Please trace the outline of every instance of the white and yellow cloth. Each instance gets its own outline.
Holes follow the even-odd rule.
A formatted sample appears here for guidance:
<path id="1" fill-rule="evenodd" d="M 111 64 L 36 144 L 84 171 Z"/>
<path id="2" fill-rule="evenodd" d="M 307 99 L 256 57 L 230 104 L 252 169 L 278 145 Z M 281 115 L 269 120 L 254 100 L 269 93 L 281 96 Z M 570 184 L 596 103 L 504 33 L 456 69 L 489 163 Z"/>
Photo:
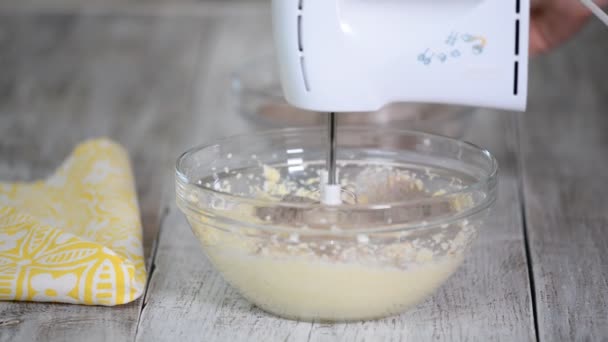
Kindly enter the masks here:
<path id="1" fill-rule="evenodd" d="M 0 300 L 59 302 L 95 305 L 115 305 L 127 303 L 136 299 L 143 293 L 146 277 L 142 243 L 142 231 L 132 173 L 127 153 L 118 145 L 107 140 L 93 140 L 81 144 L 54 174 L 46 180 L 29 183 L 0 183 Z"/>

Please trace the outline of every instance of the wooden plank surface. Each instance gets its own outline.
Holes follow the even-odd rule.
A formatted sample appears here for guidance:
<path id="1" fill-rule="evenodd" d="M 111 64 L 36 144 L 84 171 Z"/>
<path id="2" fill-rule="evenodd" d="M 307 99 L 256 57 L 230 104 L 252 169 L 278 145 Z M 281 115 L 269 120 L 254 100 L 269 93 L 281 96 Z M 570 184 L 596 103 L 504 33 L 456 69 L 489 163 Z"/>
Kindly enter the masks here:
<path id="1" fill-rule="evenodd" d="M 0 1 L 0 10 L 5 12 L 40 13 L 77 13 L 86 14 L 149 15 L 204 17 L 222 15 L 228 15 L 235 12 L 259 13 L 268 11 L 270 4 L 270 0 L 21 0 L 17 1 Z"/>
<path id="2" fill-rule="evenodd" d="M 114 308 L 28 303 L 0 303 L 0 341 L 27 341 L 136 340 L 143 341 L 167 340 L 240 341 L 258 340 L 359 341 L 491 340 L 534 341 L 535 334 L 518 190 L 519 169 L 525 174 L 523 187 L 538 329 L 540 341 L 608 339 L 608 288 L 607 181 L 608 153 L 607 82 L 605 29 L 596 23 L 582 37 L 551 56 L 541 58 L 532 65 L 530 112 L 519 119 L 522 141 L 523 162 L 519 165 L 517 130 L 510 114 L 480 111 L 464 138 L 487 147 L 498 156 L 502 167 L 499 202 L 476 249 L 459 272 L 430 299 L 403 315 L 375 322 L 327 325 L 284 321 L 261 312 L 234 292 L 209 265 L 180 212 L 174 207 L 171 166 L 177 153 L 194 144 L 251 129 L 251 124 L 234 112 L 230 95 L 228 73 L 253 56 L 270 51 L 270 20 L 266 4 L 237 1 L 182 1 L 174 8 L 161 0 L 150 2 L 135 0 L 97 2 L 62 0 L 44 1 L 0 2 L 0 176 L 4 180 L 26 180 L 44 176 L 53 170 L 78 142 L 89 137 L 107 135 L 124 144 L 132 155 L 144 223 L 146 255 L 150 255 L 160 220 L 164 220 L 150 286 L 145 300 Z"/>
<path id="3" fill-rule="evenodd" d="M 608 85 L 608 69 L 605 64 L 608 51 L 608 30 L 596 21 L 577 39 L 553 54 L 542 58 L 532 65 L 533 76 L 531 86 L 534 92 L 531 100 L 529 112 L 521 119 L 525 207 L 533 271 L 540 341 L 608 341 Z"/>
<path id="4" fill-rule="evenodd" d="M 145 303 L 138 332 L 138 341 L 162 341 L 172 339 L 187 341 L 271 341 L 279 340 L 338 341 L 384 340 L 389 341 L 424 340 L 502 340 L 525 341 L 535 340 L 518 191 L 516 155 L 517 144 L 514 118 L 504 113 L 480 112 L 466 138 L 489 147 L 497 154 L 503 167 L 497 211 L 481 234 L 479 245 L 461 270 L 432 298 L 406 314 L 376 322 L 326 325 L 294 322 L 278 319 L 257 309 L 243 299 L 221 279 L 206 259 L 183 217 L 173 205 L 162 229 L 155 261 L 155 269 Z M 217 21 L 212 36 L 203 42 L 199 68 L 198 99 L 194 105 L 200 115 L 188 118 L 192 123 L 190 133 L 183 136 L 186 146 L 249 129 L 248 125 L 229 108 L 224 90 L 217 85 L 226 82 L 226 75 L 263 46 L 270 44 L 270 18 L 264 14 L 244 17 L 226 16 Z"/>
<path id="5" fill-rule="evenodd" d="M 0 13 L 0 61 L 2 65 L 0 76 L 0 180 L 30 180 L 47 175 L 56 168 L 78 142 L 91 137 L 109 136 L 126 146 L 132 158 L 144 228 L 146 255 L 150 255 L 160 222 L 162 184 L 168 177 L 173 157 L 169 150 L 180 128 L 173 120 L 174 115 L 188 111 L 192 102 L 187 92 L 192 87 L 200 39 L 204 26 L 197 20 L 165 20 L 159 17 L 57 15 L 51 14 L 32 15 Z M 54 304 L 0 302 L 0 341 L 129 341 L 134 339 L 143 299 L 128 305 L 112 308 Z"/>

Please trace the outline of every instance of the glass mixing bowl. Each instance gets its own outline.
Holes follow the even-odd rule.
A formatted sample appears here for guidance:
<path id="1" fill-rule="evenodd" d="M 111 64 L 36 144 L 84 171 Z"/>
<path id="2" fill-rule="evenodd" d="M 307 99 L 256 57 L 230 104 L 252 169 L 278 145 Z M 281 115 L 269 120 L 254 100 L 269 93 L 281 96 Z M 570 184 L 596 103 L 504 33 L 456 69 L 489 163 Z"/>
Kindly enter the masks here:
<path id="1" fill-rule="evenodd" d="M 283 317 L 302 320 L 343 321 L 374 319 L 399 313 L 429 296 L 461 265 L 496 197 L 497 162 L 489 152 L 465 142 L 418 132 L 370 128 L 340 127 L 338 131 L 338 169 L 345 203 L 337 206 L 325 206 L 318 202 L 319 172 L 324 168 L 327 132 L 321 128 L 288 129 L 233 137 L 187 151 L 177 160 L 176 181 L 177 204 L 184 213 L 209 260 L 223 277 L 245 297 L 262 309 Z"/>
<path id="2" fill-rule="evenodd" d="M 251 60 L 236 70 L 231 77 L 232 102 L 236 112 L 243 116 L 258 129 L 264 129 L 286 127 L 316 126 L 326 124 L 326 113 L 308 111 L 293 107 L 284 100 L 279 78 L 276 58 L 271 55 L 265 55 Z M 430 104 L 395 103 L 373 113 L 341 113 L 338 119 L 340 125 L 367 125 L 379 127 L 388 127 L 421 131 L 457 138 L 462 137 L 474 116 L 474 110 L 467 107 Z"/>

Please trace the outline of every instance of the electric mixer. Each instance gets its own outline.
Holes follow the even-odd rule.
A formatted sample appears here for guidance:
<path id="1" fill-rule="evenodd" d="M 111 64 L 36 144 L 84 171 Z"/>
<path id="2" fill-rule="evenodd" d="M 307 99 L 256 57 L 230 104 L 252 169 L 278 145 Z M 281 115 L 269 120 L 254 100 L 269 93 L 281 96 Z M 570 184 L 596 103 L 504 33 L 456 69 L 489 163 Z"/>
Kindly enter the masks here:
<path id="1" fill-rule="evenodd" d="M 292 105 L 309 110 L 328 112 L 329 143 L 327 165 L 327 173 L 321 183 L 321 199 L 324 204 L 333 205 L 340 204 L 340 191 L 336 171 L 336 112 L 375 111 L 392 102 L 418 102 L 452 104 L 495 108 L 519 111 L 525 110 L 527 97 L 528 49 L 530 5 L 528 0 L 273 0 L 273 24 L 282 85 L 286 99 Z"/>

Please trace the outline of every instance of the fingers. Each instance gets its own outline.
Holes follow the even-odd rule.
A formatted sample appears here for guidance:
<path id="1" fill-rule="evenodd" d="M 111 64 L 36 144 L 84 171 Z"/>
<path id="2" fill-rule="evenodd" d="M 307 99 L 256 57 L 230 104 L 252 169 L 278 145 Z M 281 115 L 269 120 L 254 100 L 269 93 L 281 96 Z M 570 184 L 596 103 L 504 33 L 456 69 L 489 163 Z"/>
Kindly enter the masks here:
<path id="1" fill-rule="evenodd" d="M 532 13 L 530 28 L 530 53 L 533 55 L 546 52 L 564 42 L 580 30 L 590 16 L 589 11 L 580 11 L 581 4 L 576 1 L 576 3 L 571 3 L 567 2 L 559 4 L 555 3 L 550 7 L 543 8 Z M 576 0 L 568 0 L 573 2 Z"/>
<path id="2" fill-rule="evenodd" d="M 540 27 L 533 22 L 532 21 L 530 28 L 530 39 L 529 37 L 530 44 L 529 51 L 532 56 L 535 56 L 541 54 L 550 50 L 551 46 L 548 40 L 547 40 Z"/>
<path id="3" fill-rule="evenodd" d="M 530 0 L 530 5 L 532 10 L 536 10 L 546 6 L 549 6 L 552 0 Z M 571 0 L 574 1 L 579 1 L 577 0 Z"/>

